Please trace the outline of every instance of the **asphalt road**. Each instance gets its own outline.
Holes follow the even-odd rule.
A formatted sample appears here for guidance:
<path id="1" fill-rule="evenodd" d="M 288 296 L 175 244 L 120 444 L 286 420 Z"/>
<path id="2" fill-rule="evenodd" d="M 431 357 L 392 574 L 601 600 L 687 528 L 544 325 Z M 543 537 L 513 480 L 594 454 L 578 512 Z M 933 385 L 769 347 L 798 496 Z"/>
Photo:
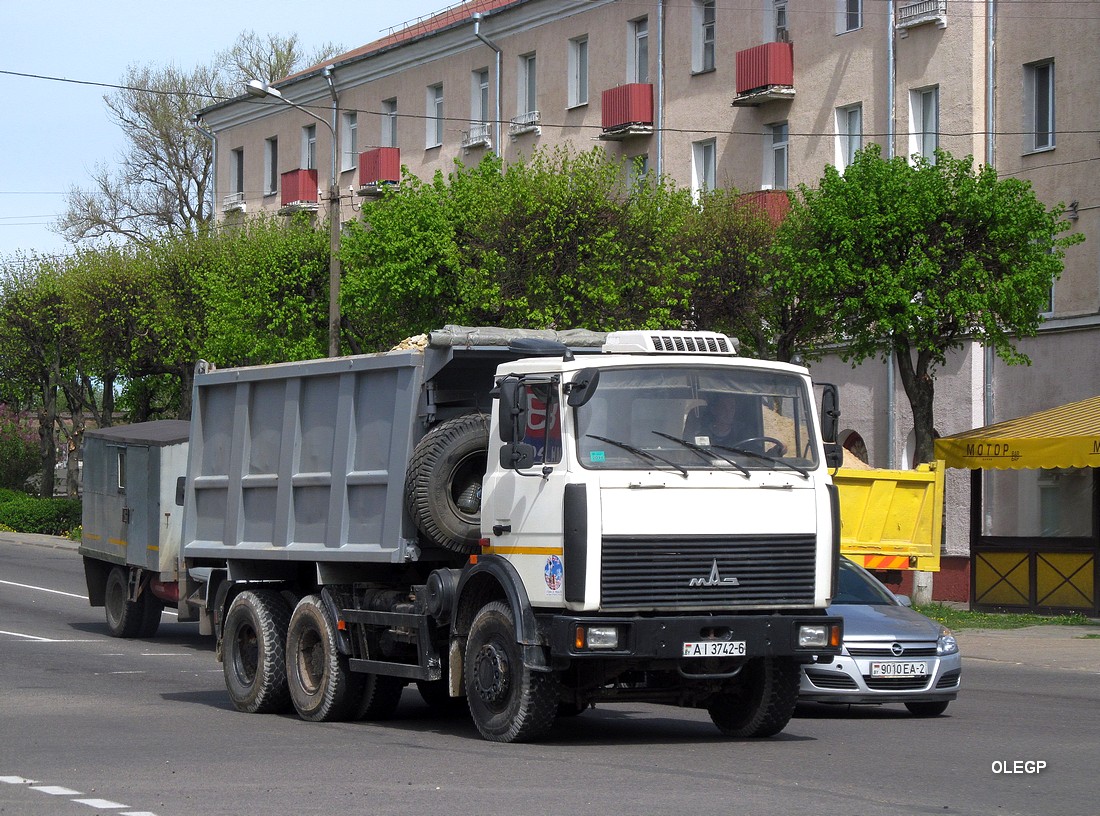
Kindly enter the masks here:
<path id="1" fill-rule="evenodd" d="M 642 705 L 608 706 L 559 722 L 549 740 L 534 745 L 499 745 L 482 741 L 466 716 L 437 717 L 408 688 L 395 718 L 387 723 L 304 723 L 294 716 L 244 715 L 230 708 L 211 641 L 167 615 L 155 640 L 117 640 L 107 636 L 101 610 L 87 606 L 80 558 L 70 549 L 15 544 L 0 536 L 0 813 L 28 816 L 279 814 L 666 814 L 852 814 L 964 814 L 1093 816 L 1100 796 L 1100 660 L 1100 629 L 1038 637 L 973 634 L 963 636 L 963 693 L 942 718 L 912 719 L 901 706 L 849 709 L 803 706 L 782 735 L 766 741 L 744 741 L 721 738 L 704 712 Z"/>

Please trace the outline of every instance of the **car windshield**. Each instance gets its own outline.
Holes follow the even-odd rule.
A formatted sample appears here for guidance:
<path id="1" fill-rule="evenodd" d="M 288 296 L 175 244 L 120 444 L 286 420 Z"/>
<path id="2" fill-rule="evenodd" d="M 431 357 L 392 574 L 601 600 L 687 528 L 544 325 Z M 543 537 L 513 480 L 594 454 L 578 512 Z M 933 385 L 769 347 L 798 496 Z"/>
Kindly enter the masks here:
<path id="1" fill-rule="evenodd" d="M 808 391 L 804 379 L 791 372 L 702 365 L 671 365 L 603 369 L 592 397 L 575 411 L 579 460 L 584 467 L 596 469 L 663 469 L 683 473 L 690 470 L 721 469 L 748 475 L 750 470 L 773 469 L 788 470 L 806 477 L 818 462 Z"/>
<path id="2" fill-rule="evenodd" d="M 896 605 L 897 601 L 891 593 L 876 580 L 870 576 L 848 559 L 842 558 L 839 565 L 838 595 L 832 599 L 832 604 L 867 605 Z"/>

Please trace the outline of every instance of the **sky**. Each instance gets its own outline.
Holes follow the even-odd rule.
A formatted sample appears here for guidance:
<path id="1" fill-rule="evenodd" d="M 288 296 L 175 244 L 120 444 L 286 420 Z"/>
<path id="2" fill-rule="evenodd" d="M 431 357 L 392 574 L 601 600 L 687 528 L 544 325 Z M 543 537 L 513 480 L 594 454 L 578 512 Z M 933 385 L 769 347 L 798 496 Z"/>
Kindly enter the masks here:
<path id="1" fill-rule="evenodd" d="M 19 255 L 65 255 L 73 248 L 49 227 L 65 209 L 66 195 L 73 186 L 87 188 L 97 164 L 115 165 L 126 144 L 119 129 L 111 120 L 103 98 L 113 90 L 86 83 L 118 84 L 129 65 L 177 66 L 185 70 L 211 62 L 215 54 L 230 47 L 242 31 L 288 36 L 297 33 L 305 54 L 328 42 L 351 50 L 389 33 L 389 29 L 457 4 L 457 0 L 329 0 L 323 4 L 293 0 L 191 0 L 185 3 L 126 0 L 91 2 L 87 0 L 0 0 L 0 14 L 5 46 L 0 56 L 0 261 Z M 69 80 L 59 81 L 14 75 L 25 74 Z"/>

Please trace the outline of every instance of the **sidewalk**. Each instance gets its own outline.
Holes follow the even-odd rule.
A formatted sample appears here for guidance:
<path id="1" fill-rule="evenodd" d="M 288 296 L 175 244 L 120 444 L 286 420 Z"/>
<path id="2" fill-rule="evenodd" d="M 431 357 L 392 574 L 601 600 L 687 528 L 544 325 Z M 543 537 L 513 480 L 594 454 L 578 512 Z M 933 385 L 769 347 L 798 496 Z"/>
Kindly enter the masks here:
<path id="1" fill-rule="evenodd" d="M 0 543 L 22 545 L 30 544 L 36 546 L 58 549 L 65 549 L 76 550 L 80 543 L 63 537 L 48 535 L 0 531 Z"/>
<path id="2" fill-rule="evenodd" d="M 1100 625 L 1069 626 L 1059 625 L 1041 625 L 1014 629 L 997 630 L 985 629 L 965 629 L 955 632 L 964 661 L 978 660 L 1100 674 Z"/>

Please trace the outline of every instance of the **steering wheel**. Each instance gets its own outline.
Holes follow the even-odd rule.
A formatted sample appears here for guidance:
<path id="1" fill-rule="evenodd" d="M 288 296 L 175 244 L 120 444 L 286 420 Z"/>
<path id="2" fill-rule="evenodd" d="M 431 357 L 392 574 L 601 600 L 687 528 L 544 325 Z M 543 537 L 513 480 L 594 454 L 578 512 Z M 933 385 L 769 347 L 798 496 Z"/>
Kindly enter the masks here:
<path id="1" fill-rule="evenodd" d="M 761 452 L 768 456 L 781 457 L 785 455 L 787 451 L 786 445 L 779 439 L 769 436 L 759 436 L 744 439 L 737 442 L 733 447 L 741 448 L 745 448 L 754 443 L 761 443 Z M 763 443 L 770 444 L 772 447 L 768 450 Z"/>

